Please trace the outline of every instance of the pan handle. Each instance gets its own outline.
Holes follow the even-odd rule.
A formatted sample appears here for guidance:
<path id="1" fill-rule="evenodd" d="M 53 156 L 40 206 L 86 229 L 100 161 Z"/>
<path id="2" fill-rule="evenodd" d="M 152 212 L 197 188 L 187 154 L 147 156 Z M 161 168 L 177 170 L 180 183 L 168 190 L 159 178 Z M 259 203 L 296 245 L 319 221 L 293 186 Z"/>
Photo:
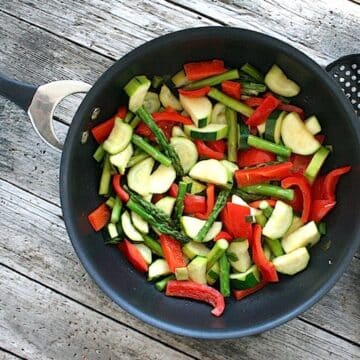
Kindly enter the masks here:
<path id="1" fill-rule="evenodd" d="M 42 85 L 37 87 L 33 85 L 20 82 L 9 78 L 0 73 L 0 95 L 5 97 L 15 103 L 28 113 L 33 126 L 38 135 L 49 145 L 54 148 L 61 151 L 64 145 L 58 139 L 54 131 L 53 124 L 53 117 L 54 111 L 59 102 L 70 94 L 88 92 L 92 86 L 82 81 L 67 80 L 57 81 Z"/>

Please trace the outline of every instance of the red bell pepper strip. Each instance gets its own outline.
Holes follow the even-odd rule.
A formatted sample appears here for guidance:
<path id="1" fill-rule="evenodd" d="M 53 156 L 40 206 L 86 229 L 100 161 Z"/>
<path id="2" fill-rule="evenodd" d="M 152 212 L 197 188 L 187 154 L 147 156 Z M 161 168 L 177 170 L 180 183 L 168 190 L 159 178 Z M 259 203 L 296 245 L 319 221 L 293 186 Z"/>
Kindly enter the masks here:
<path id="1" fill-rule="evenodd" d="M 201 140 L 195 140 L 195 144 L 197 148 L 198 153 L 200 157 L 210 158 L 218 160 L 220 160 L 224 159 L 225 155 L 224 153 L 218 152 L 213 150 L 205 144 L 205 142 Z"/>
<path id="2" fill-rule="evenodd" d="M 221 88 L 223 92 L 231 97 L 236 98 L 234 99 L 240 100 L 241 96 L 241 84 L 237 82 L 233 81 L 230 81 L 226 80 L 228 81 L 223 81 L 221 84 Z"/>
<path id="3" fill-rule="evenodd" d="M 151 114 L 155 122 L 158 123 L 164 121 L 171 121 L 179 123 L 186 125 L 191 125 L 193 124 L 192 120 L 188 117 L 182 115 L 175 111 L 164 111 L 162 112 L 155 112 Z"/>
<path id="4" fill-rule="evenodd" d="M 258 201 L 254 201 L 250 203 L 248 203 L 249 206 L 255 208 L 259 208 L 260 203 L 264 200 L 257 200 Z M 268 202 L 269 206 L 274 207 L 276 205 L 276 201 L 278 200 L 270 199 L 264 199 Z"/>
<path id="5" fill-rule="evenodd" d="M 184 210 L 183 210 L 185 214 L 196 214 L 201 213 L 201 214 L 205 213 L 207 208 L 206 199 L 204 196 L 196 195 L 186 194 L 184 201 Z"/>
<path id="6" fill-rule="evenodd" d="M 154 135 L 150 129 L 145 123 L 141 122 L 136 128 L 135 133 L 141 136 L 145 137 L 154 142 L 156 140 L 155 139 Z M 160 129 L 164 132 L 164 134 L 168 140 L 170 139 L 172 134 L 172 130 L 176 123 L 172 121 L 162 121 L 157 124 Z"/>
<path id="7" fill-rule="evenodd" d="M 335 200 L 335 192 L 337 184 L 341 175 L 343 175 L 347 173 L 351 170 L 351 166 L 344 166 L 331 171 L 326 175 L 324 181 L 323 186 L 324 190 L 323 188 L 324 199 L 331 200 Z"/>
<path id="8" fill-rule="evenodd" d="M 308 221 L 310 214 L 312 197 L 311 196 L 311 188 L 306 178 L 302 175 L 298 174 L 297 176 L 288 177 L 282 180 L 281 185 L 282 187 L 286 189 L 293 186 L 297 186 L 300 190 L 302 194 L 302 209 L 303 207 L 301 218 L 302 222 L 305 223 Z"/>
<path id="9" fill-rule="evenodd" d="M 293 164 L 293 166 L 291 170 L 291 172 L 295 174 L 299 174 L 303 175 L 310 162 L 312 158 L 312 156 L 307 156 L 295 154 L 292 154 L 290 158 L 290 160 Z"/>
<path id="10" fill-rule="evenodd" d="M 208 184 L 206 192 L 206 212 L 204 213 L 197 213 L 194 215 L 200 219 L 204 220 L 208 219 L 208 218 L 214 207 L 215 201 L 215 188 L 214 184 Z"/>
<path id="11" fill-rule="evenodd" d="M 273 180 L 281 180 L 286 177 L 291 176 L 291 172 L 290 171 L 293 165 L 291 162 L 283 162 L 283 163 L 254 168 L 243 169 L 235 171 L 235 178 L 239 187 L 257 184 Z"/>
<path id="12" fill-rule="evenodd" d="M 275 161 L 277 156 L 273 153 L 266 151 L 254 148 L 250 148 L 248 149 L 239 151 L 238 154 L 237 160 L 239 167 L 247 167 L 254 166 L 268 162 Z"/>
<path id="13" fill-rule="evenodd" d="M 164 197 L 164 194 L 153 194 L 151 201 L 151 202 L 155 204 L 156 203 Z"/>
<path id="14" fill-rule="evenodd" d="M 175 197 L 176 198 L 178 194 L 178 185 L 176 183 L 172 183 L 168 191 L 168 195 L 172 197 Z"/>
<path id="15" fill-rule="evenodd" d="M 129 196 L 127 192 L 123 189 L 120 183 L 121 177 L 121 175 L 119 174 L 114 174 L 112 180 L 112 185 L 114 190 L 116 194 L 120 199 L 121 201 L 126 202 L 129 200 Z"/>
<path id="16" fill-rule="evenodd" d="M 103 203 L 99 206 L 88 215 L 88 219 L 91 225 L 95 231 L 99 231 L 108 223 L 110 219 L 111 213 L 108 207 L 105 203 Z"/>
<path id="17" fill-rule="evenodd" d="M 179 242 L 170 236 L 161 233 L 160 238 L 160 242 L 164 255 L 166 261 L 169 267 L 170 271 L 174 273 L 176 268 L 182 267 L 186 267 L 186 263 L 184 259 L 180 242 Z"/>
<path id="18" fill-rule="evenodd" d="M 178 92 L 182 95 L 188 97 L 194 98 L 206 96 L 209 92 L 211 89 L 211 87 L 209 86 L 205 86 L 205 87 L 194 90 L 192 90 L 178 89 Z"/>
<path id="19" fill-rule="evenodd" d="M 236 204 L 228 202 L 224 208 L 222 212 L 222 220 L 225 228 L 229 234 L 233 236 L 233 238 L 245 238 L 251 241 L 252 239 L 252 227 L 250 223 L 246 222 L 246 217 L 250 215 L 250 209 L 249 207 Z"/>
<path id="20" fill-rule="evenodd" d="M 294 112 L 298 114 L 303 120 L 304 116 L 304 110 L 301 108 L 294 105 L 288 104 L 280 104 L 277 108 L 282 111 L 290 112 Z"/>
<path id="21" fill-rule="evenodd" d="M 217 240 L 223 239 L 228 240 L 226 241 L 230 242 L 234 239 L 233 238 L 229 233 L 224 231 L 221 231 L 215 236 L 214 241 L 219 241 Z"/>
<path id="22" fill-rule="evenodd" d="M 336 201 L 330 200 L 313 200 L 311 207 L 310 216 L 309 220 L 312 220 L 316 222 L 320 222 L 335 206 L 336 205 Z"/>
<path id="23" fill-rule="evenodd" d="M 257 126 L 265 122 L 271 113 L 278 107 L 281 102 L 280 100 L 271 95 L 268 95 L 259 107 L 257 107 L 253 114 L 250 116 L 246 122 L 247 125 L 256 126 Z"/>
<path id="24" fill-rule="evenodd" d="M 255 286 L 251 288 L 243 290 L 233 290 L 233 294 L 236 300 L 240 300 L 264 288 L 267 283 L 267 281 L 263 280 L 261 280 L 261 282 Z"/>
<path id="25" fill-rule="evenodd" d="M 169 296 L 181 297 L 201 301 L 208 303 L 213 306 L 212 314 L 216 316 L 221 316 L 225 308 L 225 303 L 223 295 L 217 290 L 212 287 L 206 285 L 200 284 L 190 281 L 184 281 L 170 280 L 167 285 L 166 291 L 166 295 Z"/>
<path id="26" fill-rule="evenodd" d="M 303 210 L 303 196 L 301 191 L 300 188 L 296 187 L 292 190 L 294 190 L 294 196 L 293 200 L 287 202 L 293 209 L 295 211 L 299 213 L 301 213 Z"/>
<path id="27" fill-rule="evenodd" d="M 260 225 L 256 224 L 254 226 L 254 233 L 252 245 L 252 254 L 254 263 L 256 264 L 262 274 L 264 281 L 273 282 L 277 282 L 279 281 L 277 272 L 274 266 L 266 257 L 262 247 L 261 240 L 261 234 L 262 230 Z"/>
<path id="28" fill-rule="evenodd" d="M 91 129 L 92 135 L 93 135 L 95 139 L 99 144 L 104 142 L 112 131 L 116 117 L 121 117 L 119 118 L 124 119 L 127 113 L 127 109 L 126 106 L 120 106 L 115 115 L 111 118 L 98 125 Z"/>
<path id="29" fill-rule="evenodd" d="M 223 140 L 216 140 L 212 141 L 207 141 L 206 144 L 208 147 L 215 151 L 225 154 L 227 150 L 227 145 L 225 141 Z"/>
<path id="30" fill-rule="evenodd" d="M 148 270 L 148 265 L 143 258 L 140 252 L 131 242 L 126 239 L 118 244 L 119 251 L 120 250 L 128 260 L 134 267 L 136 269 L 141 272 L 147 272 Z"/>
<path id="31" fill-rule="evenodd" d="M 322 176 L 318 177 L 317 177 L 313 183 L 312 186 L 312 196 L 313 200 L 320 200 L 325 199 L 324 192 L 324 185 L 325 175 Z"/>
<path id="32" fill-rule="evenodd" d="M 320 144 L 324 144 L 323 143 L 325 139 L 325 135 L 321 134 L 318 134 L 313 137 L 317 138 L 315 139 L 318 140 Z"/>
<path id="33" fill-rule="evenodd" d="M 184 70 L 187 78 L 191 81 L 199 80 L 215 75 L 220 74 L 226 71 L 223 60 L 215 60 L 217 59 L 209 61 L 195 62 L 188 63 L 184 65 Z"/>
<path id="34" fill-rule="evenodd" d="M 264 99 L 259 97 L 250 97 L 248 98 L 243 100 L 243 102 L 247 105 L 251 107 L 257 107 L 261 105 L 264 101 Z"/>

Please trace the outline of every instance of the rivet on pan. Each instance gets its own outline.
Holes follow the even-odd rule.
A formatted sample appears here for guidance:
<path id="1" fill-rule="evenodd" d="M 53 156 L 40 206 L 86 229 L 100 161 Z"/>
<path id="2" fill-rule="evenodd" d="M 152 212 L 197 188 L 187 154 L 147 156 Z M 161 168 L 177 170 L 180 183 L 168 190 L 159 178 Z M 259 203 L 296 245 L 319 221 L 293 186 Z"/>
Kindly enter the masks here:
<path id="1" fill-rule="evenodd" d="M 352 69 L 356 69 L 357 68 L 357 64 L 353 64 L 351 65 Z"/>
<path id="2" fill-rule="evenodd" d="M 356 80 L 356 75 L 352 75 L 351 78 L 351 80 Z"/>
<path id="3" fill-rule="evenodd" d="M 85 144 L 87 142 L 89 135 L 89 131 L 84 131 L 83 133 L 82 131 L 81 140 L 81 144 Z"/>
<path id="4" fill-rule="evenodd" d="M 91 120 L 95 120 L 99 117 L 101 110 L 101 108 L 100 107 L 96 107 L 96 109 L 95 107 L 91 115 Z"/>
<path id="5" fill-rule="evenodd" d="M 345 81 L 345 80 L 342 76 L 339 80 L 341 83 Z"/>
<path id="6" fill-rule="evenodd" d="M 349 76 L 351 72 L 348 70 L 345 72 L 345 75 Z"/>
<path id="7" fill-rule="evenodd" d="M 345 85 L 345 87 L 349 87 L 350 86 L 350 82 L 346 82 Z"/>
<path id="8" fill-rule="evenodd" d="M 338 68 L 342 71 L 346 68 L 344 67 L 346 66 L 342 65 Z"/>

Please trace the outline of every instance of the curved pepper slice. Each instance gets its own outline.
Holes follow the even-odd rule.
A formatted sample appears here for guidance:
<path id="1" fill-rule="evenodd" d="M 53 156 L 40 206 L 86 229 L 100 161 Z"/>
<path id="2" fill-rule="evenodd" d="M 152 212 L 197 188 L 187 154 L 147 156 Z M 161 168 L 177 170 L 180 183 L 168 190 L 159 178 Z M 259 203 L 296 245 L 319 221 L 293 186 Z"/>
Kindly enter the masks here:
<path id="1" fill-rule="evenodd" d="M 186 214 L 205 213 L 207 208 L 206 198 L 203 196 L 198 195 L 186 194 L 184 201 L 184 213 Z M 178 193 L 178 185 L 174 183 L 170 186 L 170 188 L 168 192 L 169 195 L 176 198 Z"/>
<path id="2" fill-rule="evenodd" d="M 200 219 L 205 220 L 207 220 L 214 207 L 215 201 L 215 188 L 214 184 L 208 184 L 206 192 L 207 197 L 206 198 L 206 212 L 204 213 L 196 213 L 195 216 Z"/>
<path id="3" fill-rule="evenodd" d="M 179 242 L 170 236 L 161 233 L 160 237 L 160 241 L 161 247 L 163 251 L 165 259 L 168 264 L 170 271 L 174 273 L 176 268 L 182 267 L 186 267 L 186 263 L 184 259 L 181 246 Z"/>
<path id="4" fill-rule="evenodd" d="M 276 204 L 277 200 L 273 199 L 264 199 L 264 200 L 260 200 L 254 201 L 250 203 L 248 203 L 249 206 L 255 208 L 259 208 L 261 202 L 265 200 L 269 205 L 269 206 L 274 207 Z"/>
<path id="5" fill-rule="evenodd" d="M 224 66 L 224 61 L 215 59 L 215 60 L 208 61 L 194 62 L 188 63 L 184 65 L 184 70 L 187 78 L 191 81 L 199 80 L 215 75 L 220 74 L 226 71 L 226 69 Z"/>
<path id="6" fill-rule="evenodd" d="M 152 116 L 155 122 L 158 123 L 164 121 L 171 121 L 179 123 L 186 125 L 191 125 L 193 124 L 192 120 L 188 117 L 182 115 L 175 111 L 171 111 L 167 110 L 169 111 L 157 112 L 152 113 Z"/>
<path id="7" fill-rule="evenodd" d="M 344 166 L 331 171 L 325 176 L 323 184 L 323 194 L 325 199 L 330 200 L 335 200 L 335 192 L 337 184 L 341 175 L 343 175 L 347 173 L 351 170 L 351 166 Z"/>
<path id="8" fill-rule="evenodd" d="M 166 295 L 169 296 L 181 297 L 201 301 L 208 303 L 213 306 L 212 314 L 218 317 L 222 314 L 225 308 L 225 303 L 223 295 L 218 291 L 212 287 L 206 285 L 200 284 L 190 281 L 184 281 L 170 280 L 167 285 L 166 290 Z"/>
<path id="9" fill-rule="evenodd" d="M 246 122 L 247 125 L 256 126 L 257 126 L 265 122 L 269 116 L 281 103 L 281 101 L 272 95 L 268 95 L 264 100 L 256 109 L 252 115 L 250 116 Z"/>
<path id="10" fill-rule="evenodd" d="M 277 160 L 276 159 L 276 155 L 273 153 L 267 151 L 254 148 L 250 148 L 248 149 L 239 151 L 238 153 L 237 162 L 240 168 L 241 167 L 248 167 L 257 165 L 273 161 Z"/>
<path id="11" fill-rule="evenodd" d="M 265 280 L 261 280 L 261 282 L 255 286 L 254 287 L 243 290 L 235 290 L 234 289 L 233 294 L 236 300 L 240 300 L 247 296 L 248 296 L 264 288 L 267 283 Z"/>
<path id="12" fill-rule="evenodd" d="M 316 222 L 320 222 L 335 206 L 336 205 L 336 201 L 332 200 L 328 200 L 324 199 L 326 200 L 313 200 L 312 202 L 309 221 L 310 220 L 312 220 Z"/>
<path id="13" fill-rule="evenodd" d="M 216 151 L 207 146 L 204 141 L 200 140 L 196 140 L 193 142 L 195 142 L 199 156 L 202 157 L 209 158 L 213 159 L 220 160 L 224 159 L 225 155 L 224 153 Z"/>
<path id="14" fill-rule="evenodd" d="M 230 242 L 234 239 L 233 238 L 229 233 L 224 231 L 221 231 L 215 236 L 214 241 L 219 241 L 217 240 L 223 239 L 228 240 L 226 241 Z"/>
<path id="15" fill-rule="evenodd" d="M 312 197 L 311 194 L 311 188 L 308 182 L 304 176 L 300 174 L 296 176 L 288 177 L 282 180 L 281 185 L 282 187 L 286 189 L 293 186 L 297 186 L 300 190 L 302 195 L 303 202 L 302 200 L 302 209 L 303 207 L 301 218 L 302 222 L 305 223 L 308 221 L 310 214 Z"/>
<path id="16" fill-rule="evenodd" d="M 119 249 L 133 266 L 134 266 L 134 268 L 141 272 L 147 272 L 148 270 L 148 266 L 144 259 L 143 258 L 140 252 L 131 242 L 126 239 L 125 239 L 117 245 Z"/>
<path id="17" fill-rule="evenodd" d="M 263 277 L 264 281 L 273 282 L 277 282 L 279 281 L 277 272 L 274 266 L 266 257 L 262 247 L 261 240 L 261 236 L 262 230 L 260 225 L 255 224 L 253 233 L 252 252 L 253 259 L 255 263 L 259 269 Z"/>
<path id="18" fill-rule="evenodd" d="M 179 93 L 184 96 L 193 98 L 202 97 L 208 94 L 208 93 L 211 89 L 211 87 L 210 86 L 206 86 L 195 90 L 191 90 L 179 89 L 178 90 Z"/>
<path id="19" fill-rule="evenodd" d="M 112 182 L 113 188 L 116 194 L 120 199 L 121 201 L 126 202 L 129 200 L 129 195 L 122 187 L 120 183 L 121 177 L 121 175 L 119 174 L 115 174 L 112 179 Z"/>
<path id="20" fill-rule="evenodd" d="M 207 141 L 206 144 L 209 147 L 213 150 L 221 153 L 225 154 L 227 150 L 227 145 L 225 141 L 223 140 L 215 140 L 213 141 Z"/>

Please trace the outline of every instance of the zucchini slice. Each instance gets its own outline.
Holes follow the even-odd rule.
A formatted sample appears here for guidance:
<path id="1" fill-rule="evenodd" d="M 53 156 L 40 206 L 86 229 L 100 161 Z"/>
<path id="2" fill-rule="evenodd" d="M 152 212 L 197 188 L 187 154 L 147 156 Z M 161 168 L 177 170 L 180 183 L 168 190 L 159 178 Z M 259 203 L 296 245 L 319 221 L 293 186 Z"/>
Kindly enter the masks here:
<path id="1" fill-rule="evenodd" d="M 164 211 L 167 215 L 171 216 L 176 200 L 176 198 L 168 196 L 166 196 L 164 197 L 155 203 L 155 206 Z"/>
<path id="2" fill-rule="evenodd" d="M 151 114 L 151 113 L 159 111 L 159 110 L 161 106 L 158 94 L 154 92 L 150 92 L 150 91 L 146 93 L 143 104 L 144 108 Z"/>
<path id="3" fill-rule="evenodd" d="M 206 278 L 208 284 L 211 285 L 215 284 L 218 278 L 220 273 L 220 270 L 219 263 L 217 262 L 207 271 Z"/>
<path id="4" fill-rule="evenodd" d="M 263 235 L 272 239 L 277 239 L 282 237 L 286 232 L 289 228 L 292 222 L 293 216 L 293 211 L 292 207 L 283 202 L 278 200 L 271 215 L 263 229 Z"/>
<path id="5" fill-rule="evenodd" d="M 188 84 L 189 82 L 188 78 L 187 78 L 185 73 L 184 70 L 181 70 L 175 74 L 171 79 L 175 86 L 176 87 L 178 88 Z"/>
<path id="6" fill-rule="evenodd" d="M 205 220 L 201 220 L 194 217 L 186 216 L 182 216 L 180 220 L 180 223 L 183 230 L 186 235 L 192 239 L 196 239 L 195 238 L 200 230 L 202 228 L 206 221 Z M 211 240 L 221 231 L 222 227 L 222 223 L 219 221 L 215 221 L 214 223 L 208 232 L 204 240 L 204 242 L 210 241 Z"/>
<path id="7" fill-rule="evenodd" d="M 225 115 L 226 106 L 223 104 L 219 102 L 214 105 L 211 115 L 211 121 L 209 121 L 213 124 L 227 124 L 227 121 Z"/>
<path id="8" fill-rule="evenodd" d="M 310 155 L 314 153 L 319 149 L 321 145 L 319 142 L 307 128 L 297 113 L 292 112 L 286 115 L 283 120 L 281 128 L 281 136 L 285 146 L 289 147 L 294 153 L 302 155 Z"/>
<path id="9" fill-rule="evenodd" d="M 130 215 L 128 211 L 126 211 L 122 214 L 121 219 L 121 224 L 124 232 L 127 237 L 133 241 L 142 242 L 143 240 L 141 233 L 136 230 L 131 221 Z"/>
<path id="10" fill-rule="evenodd" d="M 299 94 L 300 88 L 296 83 L 288 78 L 287 77 L 280 67 L 274 64 L 267 73 L 265 77 L 265 83 L 269 88 L 270 90 L 279 95 L 287 97 L 293 97 Z"/>
<path id="11" fill-rule="evenodd" d="M 311 116 L 304 121 L 305 125 L 310 132 L 314 135 L 315 135 L 321 132 L 322 130 L 321 126 L 316 116 L 314 115 Z"/>
<path id="12" fill-rule="evenodd" d="M 129 144 L 132 136 L 133 130 L 131 126 L 125 123 L 119 118 L 116 118 L 114 124 L 114 126 L 108 138 L 104 141 L 103 146 L 104 150 L 111 154 L 111 155 L 116 154 L 124 150 Z"/>
<path id="13" fill-rule="evenodd" d="M 188 269 L 187 267 L 178 267 L 180 268 L 175 268 L 175 274 L 176 280 L 182 281 L 187 280 L 188 280 L 189 276 Z"/>
<path id="14" fill-rule="evenodd" d="M 146 76 L 142 75 L 140 76 L 136 76 L 129 81 L 125 86 L 124 89 L 126 93 L 129 97 L 129 110 L 135 113 L 139 107 L 143 105 L 146 94 L 149 89 L 151 85 L 151 82 Z"/>
<path id="15" fill-rule="evenodd" d="M 190 241 L 183 246 L 182 250 L 185 255 L 190 259 L 192 259 L 196 256 L 201 256 L 206 257 L 210 250 L 208 247 L 201 243 L 196 242 L 194 241 Z"/>
<path id="16" fill-rule="evenodd" d="M 256 286 L 260 281 L 260 273 L 256 265 L 252 265 L 246 272 L 230 274 L 230 279 L 232 287 L 236 289 L 241 290 L 247 289 Z"/>
<path id="17" fill-rule="evenodd" d="M 184 130 L 186 135 L 192 137 L 190 138 L 198 139 L 206 141 L 219 140 L 227 137 L 228 131 L 228 125 L 226 124 L 211 124 L 201 128 L 197 128 L 196 126 L 192 125 L 186 125 L 184 126 Z"/>
<path id="18" fill-rule="evenodd" d="M 109 158 L 111 164 L 117 167 L 117 168 L 122 175 L 124 174 L 129 161 L 133 154 L 133 147 L 131 143 L 129 143 L 127 147 L 124 150 L 117 154 L 113 155 L 112 154 Z"/>
<path id="19" fill-rule="evenodd" d="M 170 274 L 171 272 L 167 263 L 166 260 L 162 259 L 157 259 L 149 266 L 148 271 L 148 281 L 151 281 L 161 276 L 164 276 Z"/>
<path id="20" fill-rule="evenodd" d="M 176 173 L 174 168 L 172 167 L 174 166 L 168 166 L 168 167 L 161 164 L 160 164 L 158 168 L 151 174 L 149 181 L 149 192 L 153 194 L 160 194 L 164 193 L 169 190 L 169 189 L 171 185 L 174 181 L 176 177 Z"/>
<path id="21" fill-rule="evenodd" d="M 185 137 L 185 138 L 187 137 L 185 133 L 184 132 L 181 127 L 177 126 L 174 126 L 172 130 L 172 137 Z"/>
<path id="22" fill-rule="evenodd" d="M 278 111 L 274 111 L 266 121 L 264 124 L 265 124 L 265 128 L 264 135 L 265 139 L 273 142 L 277 144 L 279 144 L 281 140 L 281 132 L 282 122 L 285 117 L 287 113 L 284 111 L 282 112 Z"/>
<path id="23" fill-rule="evenodd" d="M 198 159 L 198 154 L 197 149 L 195 145 L 192 141 L 187 138 L 183 137 L 173 137 L 170 139 L 170 143 L 174 148 L 180 159 L 181 164 L 185 174 L 189 172 L 192 167 L 194 166 Z"/>
<path id="24" fill-rule="evenodd" d="M 228 181 L 228 172 L 226 168 L 222 165 L 220 161 L 213 159 L 205 160 L 200 161 L 194 165 L 190 171 L 189 175 L 193 178 L 207 183 L 211 183 L 222 186 L 226 185 Z"/>
<path id="25" fill-rule="evenodd" d="M 230 264 L 234 270 L 240 272 L 244 272 L 248 270 L 251 265 L 251 258 L 248 251 L 249 247 L 248 240 L 244 240 L 240 241 L 235 241 L 231 242 L 227 251 L 227 256 L 229 260 Z"/>
<path id="26" fill-rule="evenodd" d="M 152 253 L 149 247 L 148 247 L 144 244 L 134 244 L 134 245 L 139 251 L 141 255 L 145 262 L 149 265 L 152 263 Z"/>
<path id="27" fill-rule="evenodd" d="M 287 236 L 282 239 L 281 244 L 285 252 L 289 253 L 297 249 L 308 245 L 312 246 L 318 242 L 321 236 L 319 232 L 315 222 L 311 221 L 304 225 L 299 228 Z"/>
<path id="28" fill-rule="evenodd" d="M 127 177 L 127 181 L 129 188 L 143 196 L 149 194 L 150 190 L 150 175 L 154 166 L 155 162 L 153 158 L 149 157 L 130 168 Z"/>
<path id="29" fill-rule="evenodd" d="M 185 110 L 190 116 L 195 125 L 199 128 L 203 128 L 210 123 L 210 118 L 212 111 L 212 104 L 206 96 L 202 97 L 194 98 L 188 97 L 180 94 L 179 98 L 182 105 Z"/>
<path id="30" fill-rule="evenodd" d="M 238 148 L 241 150 L 247 149 L 249 146 L 247 142 L 248 137 L 250 133 L 249 130 L 248 126 L 241 121 L 239 121 L 238 124 Z"/>
<path id="31" fill-rule="evenodd" d="M 313 183 L 326 159 L 330 152 L 329 148 L 321 146 L 318 151 L 314 154 L 310 162 L 305 170 L 304 174 L 311 184 L 312 183 Z"/>
<path id="32" fill-rule="evenodd" d="M 183 108 L 181 104 L 178 99 L 174 96 L 170 89 L 164 84 L 161 88 L 159 96 L 161 104 L 166 108 L 167 107 L 171 107 L 176 110 L 182 110 Z"/>
<path id="33" fill-rule="evenodd" d="M 147 222 L 142 219 L 138 214 L 132 211 L 131 212 L 131 220 L 134 226 L 137 230 L 143 234 L 148 234 L 149 230 L 149 226 Z"/>
<path id="34" fill-rule="evenodd" d="M 190 187 L 189 192 L 192 194 L 197 194 L 202 192 L 205 191 L 206 187 L 206 185 L 202 184 L 202 183 L 195 180 L 188 176 L 184 176 L 182 179 L 182 181 L 188 184 L 190 184 Z"/>
<path id="35" fill-rule="evenodd" d="M 305 269 L 309 263 L 310 257 L 309 253 L 306 247 L 302 247 L 295 250 L 290 253 L 274 258 L 272 262 L 278 272 L 289 275 L 293 275 Z"/>
<path id="36" fill-rule="evenodd" d="M 205 284 L 207 283 L 206 278 L 206 272 L 207 258 L 200 256 L 196 256 L 187 266 L 189 279 L 197 283 L 201 284 Z"/>

